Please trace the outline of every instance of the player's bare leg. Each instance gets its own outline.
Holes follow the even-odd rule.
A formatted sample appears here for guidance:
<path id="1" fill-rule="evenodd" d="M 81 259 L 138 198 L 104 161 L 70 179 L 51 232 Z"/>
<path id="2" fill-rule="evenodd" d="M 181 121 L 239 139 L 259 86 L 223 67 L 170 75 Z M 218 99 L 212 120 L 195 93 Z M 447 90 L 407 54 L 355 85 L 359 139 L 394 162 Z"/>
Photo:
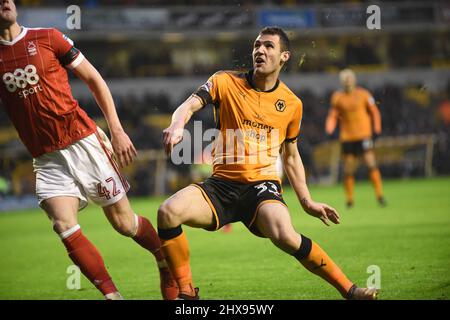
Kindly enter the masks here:
<path id="1" fill-rule="evenodd" d="M 364 151 L 363 158 L 365 163 L 369 170 L 369 176 L 375 191 L 376 196 L 378 201 L 381 206 L 385 206 L 386 202 L 383 195 L 382 184 L 382 180 L 380 172 L 376 162 L 375 152 L 373 150 L 369 150 L 365 152 Z"/>
<path id="2" fill-rule="evenodd" d="M 150 221 L 144 217 L 134 213 L 126 196 L 125 196 L 120 200 L 113 204 L 103 208 L 105 214 L 109 221 L 116 231 L 125 236 L 130 237 L 138 244 L 152 253 L 156 259 L 160 275 L 160 287 L 163 298 L 167 300 L 172 300 L 176 298 L 179 292 L 177 284 L 172 276 L 165 259 L 165 257 L 161 249 L 161 243 L 157 233 Z"/>
<path id="3" fill-rule="evenodd" d="M 188 186 L 175 194 L 164 202 L 160 207 L 158 211 L 158 231 L 162 244 L 162 248 L 166 256 L 170 268 L 180 288 L 180 298 L 185 299 L 194 299 L 198 298 L 198 289 L 194 288 L 189 260 L 190 258 L 188 242 L 181 227 L 182 223 L 192 227 L 201 228 L 212 227 L 215 223 L 213 214 L 210 207 L 198 187 Z"/>
<path id="4" fill-rule="evenodd" d="M 77 214 L 79 206 L 79 199 L 74 197 L 62 196 L 58 196 L 46 200 L 41 203 L 42 207 L 52 221 L 54 230 L 60 237 L 68 252 L 69 258 L 79 267 L 81 271 L 102 293 L 107 300 L 119 300 L 123 299 L 113 282 L 105 267 L 104 262 L 99 252 L 95 247 L 83 234 L 77 220 Z"/>
<path id="5" fill-rule="evenodd" d="M 354 174 L 357 168 L 358 164 L 358 159 L 352 154 L 346 154 L 343 156 L 344 168 L 344 186 L 346 197 L 346 204 L 348 208 L 352 208 L 354 201 L 354 185 L 355 181 Z"/>
<path id="6" fill-rule="evenodd" d="M 324 279 L 336 288 L 344 298 L 351 299 L 365 299 L 370 300 L 376 298 L 371 289 L 363 288 L 359 288 L 350 281 L 341 270 L 325 252 L 314 242 L 308 238 L 297 233 L 293 228 L 288 209 L 280 203 L 267 203 L 260 206 L 255 223 L 259 230 L 267 237 L 279 248 L 285 252 L 293 256 L 308 270 Z"/>

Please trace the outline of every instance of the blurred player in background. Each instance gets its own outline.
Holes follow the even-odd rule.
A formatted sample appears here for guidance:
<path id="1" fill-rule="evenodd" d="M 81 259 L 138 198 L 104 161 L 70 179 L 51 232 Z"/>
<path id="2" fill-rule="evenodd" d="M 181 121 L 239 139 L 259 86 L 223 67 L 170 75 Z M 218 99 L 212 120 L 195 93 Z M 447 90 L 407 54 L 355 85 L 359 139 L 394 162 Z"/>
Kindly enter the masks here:
<path id="1" fill-rule="evenodd" d="M 171 154 L 173 146 L 182 140 L 184 127 L 194 113 L 209 104 L 214 104 L 217 124 L 224 142 L 229 131 L 243 133 L 237 138 L 238 146 L 242 144 L 245 152 L 238 153 L 233 136 L 231 145 L 220 143 L 221 139 L 217 137 L 213 155 L 213 175 L 203 182 L 191 185 L 181 190 L 164 202 L 158 210 L 158 231 L 169 266 L 180 288 L 179 299 L 198 299 L 198 288 L 194 288 L 189 261 L 190 257 L 188 242 L 181 226 L 183 224 L 212 231 L 217 230 L 229 223 L 240 221 L 255 235 L 269 239 L 280 249 L 296 258 L 305 268 L 329 282 L 347 299 L 375 299 L 377 293 L 376 289 L 359 288 L 345 276 L 341 270 L 317 244 L 294 230 L 288 209 L 282 197 L 281 182 L 276 169 L 276 160 L 281 150 L 284 170 L 304 210 L 309 214 L 322 220 L 326 224 L 339 222 L 339 215 L 332 207 L 312 200 L 306 182 L 304 168 L 296 144 L 302 117 L 302 103 L 278 77 L 283 65 L 290 59 L 289 40 L 283 29 L 273 27 L 263 28 L 255 40 L 252 53 L 253 69 L 248 72 L 219 71 L 173 112 L 171 125 L 164 131 L 164 144 L 167 154 Z M 258 161 L 250 161 L 255 147 L 267 153 L 268 157 L 264 159 L 264 153 L 258 153 Z"/>
<path id="2" fill-rule="evenodd" d="M 376 196 L 378 201 L 381 206 L 385 206 L 386 202 L 383 195 L 381 174 L 377 165 L 374 150 L 374 138 L 381 134 L 382 129 L 380 113 L 371 94 L 367 90 L 356 86 L 356 77 L 354 72 L 349 69 L 344 69 L 339 74 L 339 79 L 344 91 L 336 91 L 331 98 L 331 104 L 326 121 L 325 128 L 327 135 L 332 135 L 336 128 L 339 121 L 340 135 L 344 165 L 344 184 L 346 196 L 346 204 L 348 208 L 352 207 L 354 203 L 354 185 L 355 181 L 354 174 L 357 168 L 358 162 L 358 157 L 362 157 L 369 170 L 369 177 L 374 187 Z"/>
<path id="3" fill-rule="evenodd" d="M 102 207 L 106 216 L 114 228 L 121 234 L 131 238 L 154 255 L 158 263 L 161 279 L 161 291 L 165 298 L 172 299 L 178 295 L 178 290 L 164 259 L 157 233 L 148 219 L 133 212 L 126 195 L 129 185 L 119 172 L 114 155 L 122 168 L 130 164 L 137 152 L 120 124 L 111 94 L 104 80 L 68 37 L 55 29 L 45 28 L 27 28 L 18 25 L 16 6 L 12 0 L 0 1 L 0 74 L 3 82 L 0 86 L 0 96 L 7 113 L 23 142 L 32 156 L 34 169 L 36 173 L 36 191 L 39 203 L 52 221 L 54 230 L 60 237 L 71 259 L 106 298 L 110 300 L 123 299 L 106 269 L 102 257 L 95 247 L 83 234 L 77 219 L 77 213 L 86 206 L 89 198 Z M 65 68 L 69 69 L 87 85 L 95 98 L 107 121 L 112 138 L 111 142 L 81 108 L 73 97 Z"/>

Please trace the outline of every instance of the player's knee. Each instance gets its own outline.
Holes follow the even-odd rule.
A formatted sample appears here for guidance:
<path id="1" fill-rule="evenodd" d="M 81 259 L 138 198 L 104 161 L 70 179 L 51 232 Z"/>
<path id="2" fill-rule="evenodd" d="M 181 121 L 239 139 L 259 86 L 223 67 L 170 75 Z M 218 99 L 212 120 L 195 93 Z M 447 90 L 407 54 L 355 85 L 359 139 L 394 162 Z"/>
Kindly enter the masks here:
<path id="1" fill-rule="evenodd" d="M 119 218 L 121 219 L 117 219 L 113 220 L 112 225 L 115 230 L 122 235 L 128 237 L 134 236 L 135 232 L 135 224 L 133 219 Z"/>
<path id="2" fill-rule="evenodd" d="M 61 220 L 53 220 L 53 230 L 59 235 L 67 231 L 72 228 L 77 224 L 76 222 Z"/>
<path id="3" fill-rule="evenodd" d="M 129 237 L 133 236 L 136 231 L 136 226 L 135 215 L 130 206 L 128 205 L 124 205 L 120 203 L 116 203 L 114 204 L 103 208 L 103 209 L 110 223 L 116 231 L 122 235 Z"/>
<path id="4" fill-rule="evenodd" d="M 366 164 L 369 171 L 375 170 L 379 168 L 378 167 L 377 164 L 375 160 L 371 161 L 367 161 Z"/>
<path id="5" fill-rule="evenodd" d="M 158 223 L 158 227 L 165 228 L 172 228 L 177 226 L 180 225 L 180 224 L 177 213 L 176 206 L 170 201 L 166 201 L 159 207 L 158 212 L 157 219 Z"/>
<path id="6" fill-rule="evenodd" d="M 297 239 L 289 234 L 281 232 L 278 236 L 276 240 L 279 244 L 283 244 L 286 247 L 290 247 L 295 248 L 298 241 Z"/>
<path id="7" fill-rule="evenodd" d="M 277 230 L 277 231 L 273 233 L 271 239 L 274 244 L 279 247 L 285 250 L 290 252 L 290 251 L 298 249 L 299 243 L 299 237 L 297 233 L 289 232 L 286 230 Z"/>
<path id="8" fill-rule="evenodd" d="M 344 176 L 352 176 L 354 175 L 354 171 L 355 171 L 352 167 L 351 169 L 349 168 L 344 168 Z"/>

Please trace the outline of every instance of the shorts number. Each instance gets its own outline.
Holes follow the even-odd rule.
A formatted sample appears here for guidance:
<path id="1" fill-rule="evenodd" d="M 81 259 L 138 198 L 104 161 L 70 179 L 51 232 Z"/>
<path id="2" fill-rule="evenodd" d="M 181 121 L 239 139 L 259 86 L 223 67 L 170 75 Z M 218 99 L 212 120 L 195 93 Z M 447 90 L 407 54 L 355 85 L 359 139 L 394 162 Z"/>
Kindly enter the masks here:
<path id="1" fill-rule="evenodd" d="M 111 200 L 111 193 L 109 189 L 108 191 L 108 188 L 100 183 L 98 183 L 97 186 L 98 196 L 100 197 L 104 197 L 109 200 L 110 198 Z M 116 186 L 116 182 L 115 182 L 114 178 L 110 177 L 109 178 L 105 180 L 105 182 L 111 184 L 112 188 L 112 197 L 114 197 L 121 193 L 121 190 L 118 190 Z"/>
<path id="2" fill-rule="evenodd" d="M 262 193 L 263 193 L 267 190 L 271 193 L 279 197 L 280 197 L 280 194 L 277 187 L 274 183 L 270 182 L 264 182 L 260 184 L 255 186 L 256 189 L 260 189 L 260 190 L 257 195 L 258 196 Z M 269 187 L 268 188 L 266 184 L 268 184 Z"/>

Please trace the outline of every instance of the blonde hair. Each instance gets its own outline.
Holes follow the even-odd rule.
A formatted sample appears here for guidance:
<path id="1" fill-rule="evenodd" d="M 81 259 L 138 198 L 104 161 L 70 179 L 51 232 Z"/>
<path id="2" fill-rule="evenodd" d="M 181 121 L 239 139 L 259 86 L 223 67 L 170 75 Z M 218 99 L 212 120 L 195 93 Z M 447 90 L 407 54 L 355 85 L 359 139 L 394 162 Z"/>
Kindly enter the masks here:
<path id="1" fill-rule="evenodd" d="M 352 69 L 347 68 L 342 70 L 339 73 L 339 79 L 341 83 L 342 83 L 347 76 L 350 76 L 354 78 L 356 82 L 356 75 Z"/>

